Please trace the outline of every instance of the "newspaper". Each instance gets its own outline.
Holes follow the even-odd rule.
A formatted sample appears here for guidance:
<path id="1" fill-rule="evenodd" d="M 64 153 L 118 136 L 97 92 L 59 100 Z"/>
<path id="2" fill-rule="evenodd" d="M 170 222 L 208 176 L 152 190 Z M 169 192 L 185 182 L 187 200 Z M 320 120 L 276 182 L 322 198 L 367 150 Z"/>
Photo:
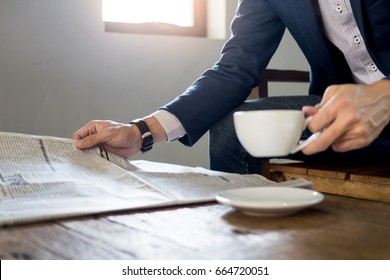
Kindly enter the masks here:
<path id="1" fill-rule="evenodd" d="M 170 164 L 141 161 L 128 161 L 99 148 L 94 148 L 84 151 L 75 148 L 71 139 L 11 133 L 7 132 L 0 132 L 0 226 L 19 224 L 116 211 L 155 208 L 173 205 L 180 205 L 213 201 L 217 193 L 228 189 L 258 186 L 273 186 L 277 184 L 259 175 L 242 175 L 211 171 L 203 168 L 194 168 Z M 298 180 L 285 183 L 283 185 L 302 187 L 311 187 L 311 182 L 303 180 Z"/>

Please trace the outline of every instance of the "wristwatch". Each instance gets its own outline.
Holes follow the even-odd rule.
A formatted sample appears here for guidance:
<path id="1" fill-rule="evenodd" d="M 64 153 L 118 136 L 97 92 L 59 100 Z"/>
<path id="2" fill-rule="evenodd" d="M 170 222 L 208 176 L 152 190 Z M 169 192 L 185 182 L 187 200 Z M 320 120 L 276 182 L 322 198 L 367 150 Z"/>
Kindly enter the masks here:
<path id="1" fill-rule="evenodd" d="M 128 123 L 130 124 L 134 124 L 138 129 L 141 135 L 142 144 L 141 148 L 141 152 L 144 153 L 152 149 L 153 145 L 153 137 L 151 132 L 150 131 L 148 126 L 144 120 L 140 119 L 137 119 L 130 122 Z"/>

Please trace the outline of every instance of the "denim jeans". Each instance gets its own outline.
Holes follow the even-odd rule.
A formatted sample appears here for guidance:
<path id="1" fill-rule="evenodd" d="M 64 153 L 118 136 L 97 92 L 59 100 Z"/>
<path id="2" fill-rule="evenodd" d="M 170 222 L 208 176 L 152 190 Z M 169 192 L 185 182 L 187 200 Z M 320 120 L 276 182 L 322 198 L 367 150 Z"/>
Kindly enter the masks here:
<path id="1" fill-rule="evenodd" d="M 242 105 L 231 112 L 213 126 L 209 132 L 209 151 L 210 169 L 215 170 L 233 173 L 246 174 L 257 173 L 261 173 L 261 158 L 254 158 L 241 146 L 235 132 L 233 122 L 233 113 L 236 111 L 261 110 L 280 109 L 295 109 L 299 110 L 305 105 L 314 105 L 320 102 L 322 97 L 313 95 L 311 96 L 299 96 L 273 97 L 249 100 Z M 300 152 L 283 158 L 286 158 L 311 162 L 342 163 L 340 162 L 385 163 L 390 164 L 390 137 L 380 137 L 369 146 L 365 148 L 348 152 L 341 153 L 335 152 L 330 148 L 326 151 L 315 154 L 316 155 L 307 156 Z M 311 133 L 306 129 L 302 135 L 302 140 L 310 137 Z"/>

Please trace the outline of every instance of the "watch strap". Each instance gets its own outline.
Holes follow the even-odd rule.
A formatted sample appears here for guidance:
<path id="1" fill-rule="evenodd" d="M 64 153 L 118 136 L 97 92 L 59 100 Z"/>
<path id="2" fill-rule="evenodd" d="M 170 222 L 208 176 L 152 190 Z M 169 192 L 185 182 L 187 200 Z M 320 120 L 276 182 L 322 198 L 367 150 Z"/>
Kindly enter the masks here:
<path id="1" fill-rule="evenodd" d="M 142 146 L 141 147 L 141 152 L 144 153 L 152 149 L 153 145 L 153 137 L 148 126 L 144 120 L 140 119 L 137 119 L 130 122 L 128 123 L 130 124 L 134 124 L 138 129 L 141 135 Z"/>

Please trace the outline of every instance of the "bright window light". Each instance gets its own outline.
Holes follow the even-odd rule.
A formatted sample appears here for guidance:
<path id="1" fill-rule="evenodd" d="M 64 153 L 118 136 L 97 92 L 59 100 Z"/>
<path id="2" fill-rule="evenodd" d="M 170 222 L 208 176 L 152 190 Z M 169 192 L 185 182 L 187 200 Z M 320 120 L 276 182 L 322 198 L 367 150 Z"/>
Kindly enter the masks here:
<path id="1" fill-rule="evenodd" d="M 102 0 L 102 15 L 103 21 L 108 22 L 131 23 L 165 23 L 185 27 L 194 26 L 194 0 Z"/>

